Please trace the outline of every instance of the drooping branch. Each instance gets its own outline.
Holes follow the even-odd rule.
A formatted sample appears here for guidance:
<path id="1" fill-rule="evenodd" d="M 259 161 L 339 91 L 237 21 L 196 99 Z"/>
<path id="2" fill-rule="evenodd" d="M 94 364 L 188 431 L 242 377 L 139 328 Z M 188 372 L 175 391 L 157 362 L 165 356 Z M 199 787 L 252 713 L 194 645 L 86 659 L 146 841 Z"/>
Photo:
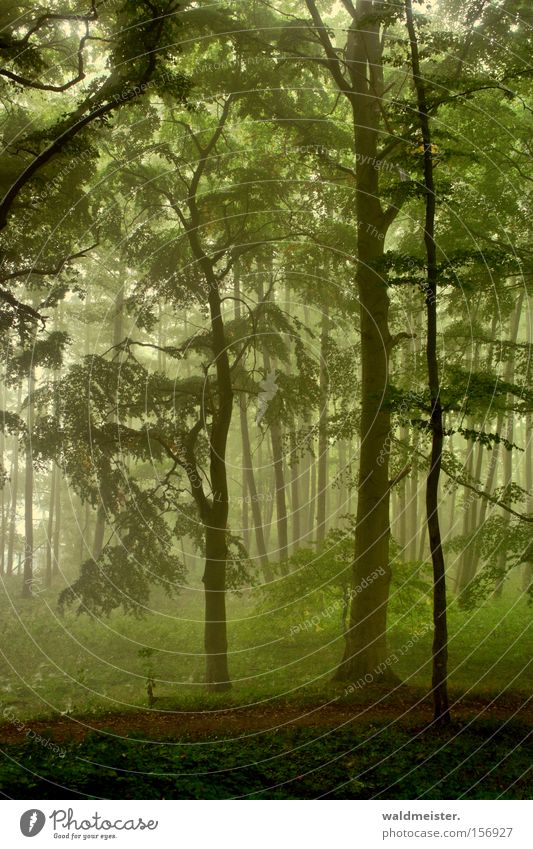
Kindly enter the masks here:
<path id="1" fill-rule="evenodd" d="M 68 144 L 84 129 L 95 121 L 99 120 L 126 103 L 135 100 L 144 93 L 148 82 L 152 79 L 156 66 L 158 51 L 155 47 L 147 51 L 147 67 L 136 84 L 131 84 L 129 88 L 77 119 L 61 133 L 42 151 L 30 162 L 9 188 L 0 203 L 0 231 L 5 228 L 14 203 L 23 189 L 37 172 L 46 165 L 56 155 L 63 151 Z M 154 44 L 158 43 L 162 32 L 164 16 L 153 21 L 154 37 Z"/>
<path id="2" fill-rule="evenodd" d="M 6 69 L 0 69 L 0 75 L 25 88 L 30 88 L 42 91 L 61 92 L 66 91 L 85 79 L 84 60 L 83 52 L 86 43 L 89 38 L 88 21 L 85 22 L 86 30 L 86 34 L 79 40 L 78 55 L 78 65 L 76 77 L 60 85 L 47 84 L 29 79 Z"/>

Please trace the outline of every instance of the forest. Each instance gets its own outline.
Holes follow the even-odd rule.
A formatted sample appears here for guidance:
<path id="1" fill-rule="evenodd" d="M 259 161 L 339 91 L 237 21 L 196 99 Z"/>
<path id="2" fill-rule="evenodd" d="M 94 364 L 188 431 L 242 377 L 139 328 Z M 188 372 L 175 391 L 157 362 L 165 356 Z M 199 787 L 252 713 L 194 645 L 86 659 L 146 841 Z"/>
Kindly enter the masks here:
<path id="1" fill-rule="evenodd" d="M 532 788 L 533 516 L 531 313 L 533 256 L 530 238 L 533 10 L 526 0 L 41 0 L 2 1 L 0 13 L 0 332 L 2 344 L 0 487 L 0 795 L 18 799 L 528 799 Z"/>

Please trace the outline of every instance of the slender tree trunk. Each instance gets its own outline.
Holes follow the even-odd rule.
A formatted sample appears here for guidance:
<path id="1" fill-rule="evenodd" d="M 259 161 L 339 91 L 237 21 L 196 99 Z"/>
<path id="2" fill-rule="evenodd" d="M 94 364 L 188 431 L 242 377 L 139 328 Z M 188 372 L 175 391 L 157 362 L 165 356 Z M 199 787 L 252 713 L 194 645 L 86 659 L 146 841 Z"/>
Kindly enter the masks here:
<path id="1" fill-rule="evenodd" d="M 288 522 L 286 500 L 286 494 L 285 477 L 283 465 L 283 447 L 281 427 L 276 423 L 272 423 L 270 427 L 275 481 L 276 509 L 278 537 L 278 558 L 281 565 L 282 563 L 282 573 L 287 575 L 287 562 L 289 555 L 288 530 Z"/>
<path id="2" fill-rule="evenodd" d="M 226 582 L 227 562 L 227 527 L 229 511 L 229 498 L 226 463 L 227 440 L 231 422 L 234 396 L 224 323 L 221 311 L 221 300 L 217 281 L 211 264 L 204 255 L 202 260 L 209 288 L 209 304 L 219 400 L 217 409 L 213 416 L 210 440 L 210 479 L 213 496 L 212 506 L 207 511 L 204 495 L 200 507 L 203 514 L 206 539 L 206 561 L 203 579 L 205 591 L 205 618 L 204 641 L 206 657 L 206 684 L 210 690 L 223 691 L 231 688 L 227 654 Z"/>
<path id="3" fill-rule="evenodd" d="M 268 481 L 268 489 L 269 497 L 266 502 L 264 512 L 264 527 L 265 545 L 268 553 L 270 550 L 270 541 L 274 519 L 274 508 L 275 500 L 274 496 L 275 486 L 275 481 L 271 475 Z"/>
<path id="4" fill-rule="evenodd" d="M 83 525 L 79 524 L 82 528 L 80 535 L 80 545 L 79 558 L 80 568 L 86 559 L 86 550 L 88 546 L 85 540 L 89 538 L 89 529 L 91 521 L 91 508 L 89 503 L 85 502 L 83 505 Z"/>
<path id="5" fill-rule="evenodd" d="M 426 496 L 427 523 L 433 568 L 433 621 L 434 625 L 432 686 L 434 706 L 434 720 L 441 725 L 450 721 L 447 681 L 448 636 L 447 627 L 446 573 L 440 533 L 438 500 L 443 444 L 443 427 L 437 347 L 437 255 L 434 235 L 436 198 L 433 174 L 433 154 L 424 80 L 420 72 L 418 45 L 413 17 L 411 0 L 406 0 L 405 7 L 411 54 L 413 79 L 417 96 L 419 118 L 424 148 L 425 220 L 424 237 L 427 259 L 427 282 L 426 297 L 427 319 L 427 341 L 426 350 L 431 409 L 430 422 L 432 441 L 430 466 L 427 479 Z"/>
<path id="6" fill-rule="evenodd" d="M 329 456 L 328 445 L 328 413 L 329 391 L 329 376 L 327 364 L 329 332 L 329 310 L 328 305 L 324 303 L 322 317 L 320 352 L 320 412 L 318 432 L 318 459 L 317 506 L 317 520 L 316 537 L 318 542 L 324 541 L 326 533 L 326 522 L 328 482 L 328 460 Z"/>
<path id="7" fill-rule="evenodd" d="M 14 437 L 11 478 L 9 519 L 8 542 L 6 573 L 10 577 L 13 573 L 15 542 L 16 535 L 18 491 L 19 483 L 19 440 L 18 435 Z M 21 393 L 21 388 L 19 388 L 17 402 L 17 411 L 20 410 L 22 394 Z"/>
<path id="8" fill-rule="evenodd" d="M 513 480 L 513 456 L 512 451 L 504 448 L 503 457 L 503 477 L 504 497 L 508 496 Z M 510 340 L 515 345 L 518 337 L 524 297 L 523 291 L 519 297 L 510 321 Z M 501 576 L 495 588 L 495 596 L 500 597 L 503 590 L 507 565 L 507 553 L 504 546 L 498 557 L 498 570 Z M 505 377 L 506 382 L 514 383 L 515 362 L 514 353 L 511 352 L 506 364 Z M 514 428 L 514 412 L 510 410 L 507 417 L 506 438 L 509 444 L 513 444 Z M 507 530 L 510 525 L 510 514 L 502 509 L 502 518 Z M 508 403 L 512 398 L 508 396 Z"/>
<path id="9" fill-rule="evenodd" d="M 309 500 L 307 520 L 307 528 L 306 541 L 312 541 L 314 536 L 315 527 L 316 507 L 317 472 L 317 467 L 316 458 L 313 452 L 314 450 L 314 440 L 312 441 L 313 449 L 309 455 Z"/>
<path id="10" fill-rule="evenodd" d="M 533 437 L 532 426 L 532 415 L 528 413 L 525 420 L 525 488 L 528 493 L 526 503 L 528 513 L 531 514 L 533 510 L 533 450 L 532 441 Z M 533 546 L 530 546 L 525 557 L 522 586 L 524 592 L 528 591 L 531 585 L 533 578 Z"/>
<path id="11" fill-rule="evenodd" d="M 6 554 L 7 530 L 5 495 L 5 481 L 7 474 L 4 463 L 5 457 L 5 439 L 3 431 L 0 437 L 0 452 L 2 467 L 2 472 L 4 479 L 1 483 L 0 502 L 0 575 L 4 577 L 5 571 L 5 558 Z M 5 400 L 4 401 L 3 408 L 5 408 Z"/>
<path id="12" fill-rule="evenodd" d="M 61 489 L 62 477 L 60 468 L 56 466 L 55 504 L 54 509 L 53 553 L 52 566 L 52 578 L 56 578 L 60 570 L 60 545 L 61 523 Z"/>
<path id="13" fill-rule="evenodd" d="M 470 580 L 473 573 L 472 559 L 474 552 L 475 545 L 471 544 L 472 540 L 464 543 L 457 569 L 456 580 L 456 592 L 461 593 Z M 471 490 L 464 486 L 463 496 L 462 536 L 466 541 L 474 529 L 472 526 L 472 519 L 473 515 L 472 508 L 473 494 Z M 471 442 L 466 442 L 466 452 L 465 473 L 466 477 L 469 482 L 473 480 L 475 476 L 474 460 L 475 454 L 475 443 Z M 475 425 L 471 416 L 467 420 L 467 428 L 473 430 Z"/>
<path id="14" fill-rule="evenodd" d="M 253 528 L 260 562 L 266 581 L 273 581 L 273 574 L 269 564 L 265 542 L 261 503 L 258 495 L 254 470 L 249 429 L 246 401 L 242 393 L 239 398 L 240 425 L 243 461 L 243 492 L 248 493 L 253 521 Z M 238 270 L 235 270 L 234 277 L 235 310 L 236 319 L 241 318 L 240 300 L 241 296 Z"/>
<path id="15" fill-rule="evenodd" d="M 33 573 L 33 551 L 34 547 L 33 526 L 33 501 L 34 491 L 33 450 L 32 446 L 34 419 L 35 366 L 31 363 L 28 381 L 27 436 L 25 458 L 25 549 L 23 573 L 22 597 L 27 598 L 32 597 Z"/>
<path id="16" fill-rule="evenodd" d="M 344 440 L 339 440 L 338 445 L 338 464 L 337 468 L 338 494 L 338 500 L 336 522 L 339 524 L 341 517 L 348 512 L 348 489 L 347 482 L 348 466 L 346 444 Z"/>
<path id="17" fill-rule="evenodd" d="M 100 503 L 97 509 L 93 546 L 93 559 L 98 560 L 103 550 L 108 506 L 108 493 L 106 492 L 105 485 L 102 485 L 100 492 Z M 114 309 L 114 315 L 112 337 L 112 345 L 115 346 L 121 342 L 123 337 L 123 319 L 125 296 L 125 281 L 121 278 L 118 290 L 115 296 Z M 116 417 L 113 413 L 110 417 L 110 421 L 115 421 Z M 120 363 L 120 357 L 117 353 L 117 358 Z"/>
<path id="18" fill-rule="evenodd" d="M 398 541 L 402 560 L 406 560 L 407 544 L 407 479 L 405 478 L 399 483 L 397 492 L 398 496 Z M 408 428 L 403 425 L 400 429 L 400 440 L 403 445 L 408 446 Z"/>
<path id="19" fill-rule="evenodd" d="M 45 577 L 45 587 L 50 588 L 52 584 L 52 566 L 53 536 L 54 522 L 56 478 L 56 466 L 53 462 L 50 475 L 50 488 L 49 505 L 47 529 L 46 548 Z"/>
<path id="20" fill-rule="evenodd" d="M 409 562 L 415 562 L 418 558 L 419 553 L 418 549 L 419 531 L 418 499 L 419 481 L 419 471 L 417 458 L 415 458 L 412 471 L 408 479 L 409 483 L 408 500 L 408 520 L 407 527 L 408 543 L 407 547 L 408 553 L 407 558 Z M 413 456 L 414 458 L 418 449 L 419 436 L 418 432 L 413 435 Z"/>
<path id="21" fill-rule="evenodd" d="M 291 459 L 290 463 L 291 483 L 291 501 L 292 523 L 292 551 L 295 552 L 299 547 L 301 540 L 301 526 L 300 522 L 301 516 L 300 487 L 300 466 L 298 454 L 297 435 L 296 435 L 294 423 L 292 423 L 290 434 L 290 453 Z"/>
<path id="22" fill-rule="evenodd" d="M 278 421 L 272 421 L 269 426 L 271 441 L 275 486 L 276 511 L 278 539 L 278 559 L 281 565 L 282 574 L 288 574 L 287 562 L 289 555 L 288 528 L 288 522 L 286 498 L 286 487 L 283 460 L 283 435 L 281 426 Z M 272 371 L 272 363 L 268 352 L 265 348 L 263 355 L 264 366 L 267 377 Z M 271 257 L 270 256 L 268 272 L 270 277 L 272 277 Z M 260 290 L 260 298 L 264 297 L 262 284 Z"/>

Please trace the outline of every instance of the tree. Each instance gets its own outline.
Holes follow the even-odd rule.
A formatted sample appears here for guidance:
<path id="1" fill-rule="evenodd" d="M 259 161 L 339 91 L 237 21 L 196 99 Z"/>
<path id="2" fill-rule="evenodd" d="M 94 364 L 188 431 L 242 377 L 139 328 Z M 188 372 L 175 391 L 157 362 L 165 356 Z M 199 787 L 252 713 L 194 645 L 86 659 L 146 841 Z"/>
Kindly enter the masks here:
<path id="1" fill-rule="evenodd" d="M 437 289 L 438 271 L 435 235 L 436 192 L 433 174 L 434 160 L 425 84 L 421 73 L 418 44 L 413 15 L 411 0 L 406 0 L 405 9 L 410 46 L 413 78 L 417 99 L 417 106 L 424 150 L 425 221 L 424 234 L 427 262 L 426 304 L 427 312 L 427 336 L 426 353 L 431 411 L 429 425 L 431 432 L 431 456 L 426 488 L 426 507 L 430 546 L 433 568 L 433 611 L 434 623 L 432 688 L 434 703 L 434 720 L 440 724 L 447 724 L 450 720 L 447 680 L 448 638 L 447 627 L 446 574 L 439 521 L 439 484 L 443 446 L 443 419 L 437 350 L 438 340 L 437 313 Z"/>

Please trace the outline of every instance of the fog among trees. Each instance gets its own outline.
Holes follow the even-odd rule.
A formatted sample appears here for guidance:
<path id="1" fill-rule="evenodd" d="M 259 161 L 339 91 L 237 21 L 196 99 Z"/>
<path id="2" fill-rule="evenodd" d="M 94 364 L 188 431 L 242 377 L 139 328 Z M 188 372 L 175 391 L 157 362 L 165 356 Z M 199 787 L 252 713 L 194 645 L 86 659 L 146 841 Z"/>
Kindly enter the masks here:
<path id="1" fill-rule="evenodd" d="M 417 2 L 384 0 L 245 0 L 211 3 L 168 0 L 55 0 L 39 3 L 5 1 L 0 12 L 1 183 L 0 218 L 1 448 L 1 738 L 10 756 L 0 769 L 0 788 L 19 798 L 59 798 L 50 784 L 59 778 L 72 795 L 112 798 L 372 798 L 497 798 L 527 798 L 533 599 L 531 388 L 531 8 L 522 0 Z M 194 739 L 184 773 L 177 754 L 139 741 Z M 101 772 L 82 766 L 73 746 L 87 746 L 86 759 L 105 764 Z M 132 775 L 116 779 L 122 757 Z M 30 774 L 18 766 L 32 749 Z M 31 741 L 34 726 L 46 743 Z"/>

